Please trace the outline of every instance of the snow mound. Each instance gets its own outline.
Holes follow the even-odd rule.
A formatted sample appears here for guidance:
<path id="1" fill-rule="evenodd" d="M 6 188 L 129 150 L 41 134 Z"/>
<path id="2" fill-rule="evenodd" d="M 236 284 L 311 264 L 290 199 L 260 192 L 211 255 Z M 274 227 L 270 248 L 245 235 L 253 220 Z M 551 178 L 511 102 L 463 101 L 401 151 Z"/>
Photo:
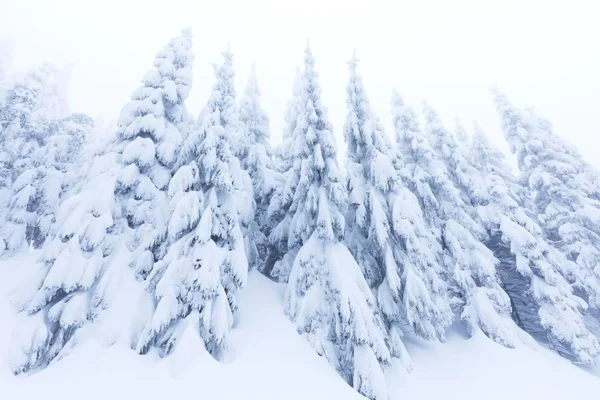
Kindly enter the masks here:
<path id="1" fill-rule="evenodd" d="M 0 386 L 3 398 L 36 399 L 43 398 L 80 399 L 84 393 L 87 400 L 141 398 L 148 400 L 197 396 L 210 399 L 231 399 L 258 398 L 262 400 L 351 399 L 363 398 L 344 382 L 324 358 L 318 356 L 307 341 L 296 333 L 293 325 L 283 313 L 283 286 L 272 282 L 255 271 L 250 274 L 247 288 L 241 291 L 239 320 L 232 334 L 232 360 L 228 363 L 219 363 L 205 351 L 193 326 L 187 327 L 173 355 L 161 360 L 150 356 L 139 356 L 120 341 L 109 347 L 102 345 L 114 340 L 99 340 L 104 330 L 73 350 L 71 354 L 40 372 L 27 376 L 13 377 L 8 366 L 7 354 L 15 316 L 8 299 L 11 290 L 27 273 L 35 255 L 0 262 L 0 351 Z M 468 340 L 454 331 L 445 344 L 424 344 L 418 341 L 406 341 L 413 360 L 413 372 L 409 374 L 399 368 L 392 368 L 386 372 L 391 400 L 439 399 L 452 400 L 540 399 L 549 400 L 591 398 L 600 391 L 600 379 L 543 348 L 530 349 L 524 346 L 517 349 L 507 349 L 494 343 L 481 334 Z"/>

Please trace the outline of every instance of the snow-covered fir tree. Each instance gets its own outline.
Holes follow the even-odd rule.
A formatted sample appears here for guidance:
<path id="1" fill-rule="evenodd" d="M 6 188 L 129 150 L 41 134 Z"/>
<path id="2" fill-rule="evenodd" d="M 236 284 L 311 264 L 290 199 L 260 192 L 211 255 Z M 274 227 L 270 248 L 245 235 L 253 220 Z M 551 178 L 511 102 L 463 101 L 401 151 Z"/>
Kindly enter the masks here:
<path id="1" fill-rule="evenodd" d="M 455 146 L 448 140 L 446 132 L 437 121 L 435 113 L 426 115 L 428 122 L 425 133 L 420 129 L 416 114 L 411 107 L 407 106 L 399 94 L 395 91 L 392 101 L 392 114 L 400 150 L 405 157 L 406 165 L 402 173 L 409 187 L 416 196 L 425 216 L 429 228 L 434 232 L 444 268 L 443 276 L 449 285 L 452 303 L 471 334 L 481 331 L 493 340 L 508 346 L 514 345 L 511 339 L 510 324 L 510 302 L 508 297 L 499 286 L 495 276 L 495 259 L 491 251 L 480 242 L 479 236 L 485 233 L 482 226 L 473 219 L 469 200 L 457 187 L 453 179 L 453 175 L 443 159 L 457 156 Z"/>
<path id="2" fill-rule="evenodd" d="M 358 60 L 354 58 L 349 62 L 350 78 L 347 89 L 347 102 L 348 110 L 344 131 L 347 147 L 347 184 L 349 195 L 349 210 L 347 214 L 346 243 L 357 261 L 368 283 L 377 293 L 379 302 L 389 333 L 389 345 L 393 355 L 399 357 L 406 366 L 409 362 L 402 340 L 404 324 L 420 336 L 432 339 L 443 337 L 446 328 L 451 324 L 452 316 L 447 297 L 445 284 L 439 275 L 442 269 L 439 248 L 434 237 L 427 229 L 417 197 L 404 186 L 394 165 L 395 151 L 387 139 L 380 121 L 372 110 L 360 76 L 356 70 Z"/>
<path id="3" fill-rule="evenodd" d="M 517 270 L 538 269 L 545 285 L 538 284 L 530 290 L 546 300 L 550 298 L 554 312 L 540 310 L 541 325 L 549 331 L 548 340 L 552 346 L 568 357 L 584 363 L 592 363 L 599 350 L 598 341 L 588 330 L 581 315 L 589 306 L 597 308 L 599 291 L 597 273 L 594 269 L 597 265 L 598 247 L 597 218 L 600 205 L 590 194 L 589 167 L 582 159 L 577 157 L 574 150 L 551 132 L 549 124 L 536 116 L 522 112 L 510 104 L 505 96 L 496 91 L 495 100 L 507 141 L 516 155 L 521 173 L 520 182 L 526 190 L 522 197 L 532 199 L 536 221 L 530 220 L 527 226 L 534 239 L 542 238 L 550 244 L 542 243 L 540 252 L 547 257 L 541 265 L 532 264 L 530 258 L 517 259 Z M 532 245 L 526 242 L 523 246 L 530 252 Z"/>
<path id="4" fill-rule="evenodd" d="M 239 139 L 236 131 L 227 128 L 230 103 L 231 83 L 231 52 L 223 52 L 225 60 L 221 66 L 215 67 L 216 79 L 208 102 L 201 112 L 199 121 L 184 142 L 178 163 L 179 167 L 169 186 L 170 205 L 171 211 L 168 226 L 168 249 L 164 258 L 157 261 L 149 281 L 155 304 L 152 314 L 137 344 L 137 350 L 144 354 L 153 347 L 157 348 L 161 356 L 169 354 L 188 324 L 192 324 L 202 339 L 207 350 L 218 360 L 226 356 L 237 305 L 238 290 L 245 284 L 248 272 L 248 263 L 242 230 L 242 219 L 247 219 L 252 210 L 247 204 L 252 202 L 251 192 L 247 191 L 248 174 L 243 170 L 233 151 L 233 142 Z"/>
<path id="5" fill-rule="evenodd" d="M 233 155 L 242 160 L 246 158 L 251 141 L 250 136 L 246 134 L 246 126 L 241 120 L 237 100 L 237 93 L 235 87 L 235 73 L 233 69 L 233 54 L 229 48 L 221 54 L 225 57 L 223 64 L 213 66 L 217 72 L 219 88 L 222 99 L 220 109 L 220 121 L 227 134 L 231 138 L 230 145 Z M 252 182 L 248 174 L 242 174 L 237 178 L 242 179 L 241 185 L 245 188 L 238 195 L 238 209 L 247 208 L 244 212 L 239 215 L 250 268 L 258 267 L 261 263 L 258 247 L 262 244 L 260 232 L 258 225 L 254 223 L 254 212 L 255 206 L 252 191 Z M 197 123 L 201 123 L 204 112 L 210 112 L 204 107 Z"/>
<path id="6" fill-rule="evenodd" d="M 260 104 L 260 92 L 257 79 L 253 68 L 243 96 L 240 102 L 240 117 L 245 126 L 245 150 L 240 156 L 242 166 L 248 173 L 252 181 L 255 210 L 254 220 L 250 224 L 249 229 L 252 233 L 253 245 L 257 251 L 257 258 L 253 260 L 254 266 L 264 271 L 267 254 L 267 238 L 273 226 L 272 220 L 267 215 L 268 206 L 275 190 L 280 184 L 282 177 L 275 168 L 270 144 L 269 119 L 267 114 Z"/>
<path id="7" fill-rule="evenodd" d="M 277 171 L 281 173 L 280 179 L 286 183 L 282 183 L 276 187 L 273 196 L 273 200 L 267 209 L 267 216 L 274 225 L 272 228 L 277 228 L 277 233 L 269 234 L 268 240 L 267 257 L 263 271 L 267 276 L 271 276 L 274 264 L 284 256 L 287 251 L 287 244 L 289 227 L 288 226 L 291 216 L 286 213 L 286 209 L 277 202 L 285 197 L 291 196 L 296 186 L 297 182 L 295 182 L 296 176 L 293 172 L 295 136 L 294 135 L 302 107 L 302 87 L 303 77 L 299 68 L 296 68 L 296 72 L 293 87 L 292 98 L 288 103 L 286 108 L 284 117 L 285 123 L 282 136 L 282 141 L 276 148 L 274 152 L 274 164 Z M 282 193 L 286 190 L 287 194 Z"/>
<path id="8" fill-rule="evenodd" d="M 28 317 L 23 319 L 15 339 L 12 367 L 15 374 L 46 366 L 56 358 L 64 355 L 75 345 L 91 321 L 110 305 L 110 292 L 120 281 L 119 275 L 129 262 L 132 248 L 135 256 L 133 266 L 138 276 L 146 276 L 153 266 L 155 257 L 160 257 L 168 220 L 166 193 L 180 140 L 179 126 L 186 122 L 185 99 L 188 95 L 191 84 L 191 31 L 184 30 L 181 36 L 171 40 L 167 46 L 157 53 L 153 68 L 145 76 L 142 86 L 133 93 L 131 101 L 124 108 L 118 123 L 116 141 L 109 152 L 95 160 L 85 183 L 78 188 L 78 192 L 61 204 L 48 243 L 44 247 L 37 274 L 26 282 L 17 302 Z"/>
<path id="9" fill-rule="evenodd" d="M 15 225 L 9 222 L 8 208 L 13 199 L 13 182 L 22 171 L 17 169 L 15 163 L 18 159 L 20 151 L 17 135 L 24 131 L 33 131 L 32 114 L 36 107 L 36 103 L 42 86 L 49 80 L 49 76 L 56 70 L 48 64 L 30 71 L 27 75 L 15 82 L 0 103 L 0 256 L 7 248 L 11 250 L 21 246 L 25 230 L 23 221 Z M 15 239 L 10 238 L 14 235 Z"/>
<path id="10" fill-rule="evenodd" d="M 280 171 L 288 171 L 292 165 L 292 160 L 289 156 L 292 152 L 291 148 L 294 142 L 294 133 L 302 106 L 301 102 L 302 80 L 302 75 L 300 69 L 296 68 L 292 94 L 292 98 L 287 104 L 284 116 L 285 125 L 282 134 L 282 141 L 276 148 L 274 154 L 276 165 Z"/>
<path id="11" fill-rule="evenodd" d="M 184 29 L 179 37 L 172 39 L 156 56 L 153 68 L 144 77 L 142 86 L 133 93 L 129 104 L 124 107 L 118 121 L 117 134 L 120 145 L 118 150 L 122 153 L 123 170 L 117 183 L 116 194 L 118 203 L 123 206 L 123 214 L 134 234 L 130 247 L 134 250 L 133 264 L 131 266 L 139 278 L 145 278 L 151 271 L 155 262 L 161 259 L 166 253 L 166 241 L 169 218 L 169 198 L 167 192 L 182 142 L 182 131 L 186 130 L 191 120 L 184 103 L 189 94 L 192 83 L 192 66 L 194 58 L 192 51 L 192 30 Z"/>
<path id="12" fill-rule="evenodd" d="M 274 243 L 286 238 L 286 252 L 276 264 L 272 273 L 288 283 L 284 301 L 285 312 L 294 322 L 299 333 L 305 334 L 319 354 L 325 355 L 346 381 L 362 394 L 372 399 L 387 399 L 386 388 L 382 368 L 391 363 L 383 324 L 374 299 L 358 265 L 343 242 L 347 195 L 336 158 L 337 152 L 331 126 L 320 98 L 321 93 L 311 51 L 308 47 L 305 52 L 305 67 L 302 75 L 300 108 L 294 133 L 294 145 L 285 156 L 293 161 L 283 189 L 274 197 L 270 211 L 285 216 L 271 234 Z"/>
<path id="13" fill-rule="evenodd" d="M 467 131 L 464 127 L 459 119 L 456 119 L 455 124 L 454 133 L 456 137 L 457 142 L 462 145 L 465 145 L 460 149 L 464 152 L 469 150 L 469 146 L 470 140 L 469 135 Z"/>
<path id="14" fill-rule="evenodd" d="M 505 136 L 512 152 L 516 154 L 519 168 L 521 172 L 520 182 L 528 188 L 530 194 L 534 199 L 534 212 L 547 240 L 580 266 L 578 272 L 571 269 L 562 272 L 564 277 L 578 290 L 582 291 L 591 306 L 599 308 L 600 294 L 597 280 L 600 274 L 600 204 L 595 195 L 597 190 L 590 167 L 582 158 L 575 149 L 554 133 L 548 121 L 534 114 L 524 112 L 513 106 L 503 94 L 495 92 L 495 100 Z"/>
<path id="15" fill-rule="evenodd" d="M 33 70 L 9 90 L 6 104 L 0 107 L 3 129 L 2 153 L 3 165 L 3 185 L 5 194 L 11 197 L 4 200 L 1 235 L 9 252 L 15 252 L 27 244 L 39 247 L 43 243 L 54 220 L 54 213 L 73 173 L 82 145 L 83 137 L 93 124 L 89 118 L 62 118 L 66 113 L 65 95 L 58 79 L 59 71 L 51 65 L 45 65 Z"/>

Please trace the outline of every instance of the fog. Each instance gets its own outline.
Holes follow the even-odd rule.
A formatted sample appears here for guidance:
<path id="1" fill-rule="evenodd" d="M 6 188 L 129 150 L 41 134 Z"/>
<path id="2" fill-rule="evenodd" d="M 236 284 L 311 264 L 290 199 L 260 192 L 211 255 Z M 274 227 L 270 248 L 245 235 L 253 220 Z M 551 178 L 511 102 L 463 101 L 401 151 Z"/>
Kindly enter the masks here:
<path id="1" fill-rule="evenodd" d="M 423 99 L 437 109 L 448 127 L 453 128 L 457 117 L 469 128 L 476 119 L 496 143 L 506 150 L 489 90 L 493 85 L 505 92 L 516 105 L 533 107 L 554 124 L 555 131 L 575 144 L 589 161 L 600 167 L 596 154 L 596 139 L 599 135 L 600 88 L 599 7 L 591 0 L 553 1 L 523 0 L 483 1 L 479 0 L 361 1 L 327 1 L 223 0 L 210 2 L 199 0 L 120 0 L 87 1 L 67 0 L 0 0 L 0 38 L 11 34 L 15 43 L 14 70 L 25 70 L 44 61 L 73 67 L 68 93 L 71 110 L 87 113 L 104 121 L 114 119 L 152 63 L 155 53 L 184 27 L 192 26 L 195 40 L 194 87 L 188 103 L 189 110 L 196 116 L 206 100 L 214 78 L 211 64 L 222 60 L 220 52 L 230 45 L 234 55 L 238 93 L 242 92 L 251 67 L 255 65 L 263 95 L 263 104 L 270 115 L 273 143 L 280 140 L 285 105 L 290 98 L 295 68 L 302 63 L 303 50 L 308 39 L 315 56 L 326 106 L 341 150 L 345 147 L 341 133 L 346 111 L 345 90 L 348 75 L 347 62 L 354 50 L 361 61 L 359 67 L 375 110 L 386 124 L 391 136 L 390 98 L 392 89 L 397 88 L 420 112 Z"/>

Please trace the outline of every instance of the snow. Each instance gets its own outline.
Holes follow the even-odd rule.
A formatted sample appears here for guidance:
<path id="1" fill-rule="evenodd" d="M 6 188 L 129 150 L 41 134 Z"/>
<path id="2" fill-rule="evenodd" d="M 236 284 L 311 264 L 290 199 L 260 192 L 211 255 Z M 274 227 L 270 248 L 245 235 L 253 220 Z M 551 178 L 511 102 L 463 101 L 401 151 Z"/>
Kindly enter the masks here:
<path id="1" fill-rule="evenodd" d="M 35 374 L 16 378 L 11 374 L 7 361 L 7 347 L 15 317 L 7 296 L 13 287 L 31 271 L 34 254 L 8 260 L 0 261 L 0 316 L 4 323 L 0 325 L 0 384 L 3 398 L 18 398 L 24 400 L 44 398 L 79 399 L 84 392 L 87 400 L 114 398 L 142 398 L 148 400 L 168 398 L 188 398 L 191 394 L 210 399 L 226 399 L 259 398 L 265 400 L 299 400 L 364 399 L 342 380 L 323 357 L 319 357 L 304 338 L 297 334 L 291 321 L 284 315 L 282 305 L 283 285 L 271 282 L 255 271 L 251 272 L 247 288 L 240 293 L 239 321 L 232 334 L 233 357 L 229 363 L 219 363 L 206 352 L 196 333 L 189 326 L 183 333 L 176 351 L 163 360 L 138 355 L 121 342 L 109 347 L 117 335 L 96 324 L 94 336 L 72 351 L 70 355 Z M 459 325 L 450 331 L 447 343 L 427 343 L 414 338 L 404 339 L 412 358 L 412 373 L 396 366 L 386 372 L 390 400 L 401 399 L 487 400 L 528 399 L 558 400 L 591 398 L 600 391 L 600 380 L 589 372 L 576 367 L 556 354 L 536 346 L 507 349 L 494 343 L 481 334 L 467 340 Z M 134 307 L 137 293 L 122 289 L 120 301 Z M 112 318 L 111 327 L 118 318 L 126 318 L 128 313 L 108 310 L 103 316 Z"/>
<path id="2" fill-rule="evenodd" d="M 293 325 L 283 313 L 282 300 L 284 286 L 273 283 L 255 271 L 250 274 L 248 289 L 240 294 L 240 316 L 232 337 L 234 355 L 231 362 L 225 364 L 217 361 L 204 349 L 201 340 L 191 326 L 185 330 L 173 355 L 161 360 L 148 356 L 139 356 L 122 342 L 109 347 L 103 345 L 111 342 L 103 329 L 97 329 L 95 337 L 80 345 L 68 356 L 35 375 L 14 378 L 8 366 L 6 352 L 14 319 L 13 312 L 7 300 L 7 294 L 21 277 L 25 275 L 31 257 L 0 261 L 0 315 L 6 323 L 0 324 L 0 386 L 3 398 L 17 397 L 24 400 L 42 398 L 79 399 L 84 392 L 87 400 L 114 398 L 143 398 L 148 400 L 180 397 L 187 398 L 193 393 L 202 398 L 215 399 L 230 399 L 255 398 L 279 400 L 283 397 L 291 400 L 344 398 L 350 400 L 363 398 L 340 378 L 324 357 L 319 357 L 304 338 L 297 334 Z M 136 304 L 135 294 L 130 294 L 130 303 Z"/>
<path id="3" fill-rule="evenodd" d="M 389 379 L 393 371 L 388 372 L 388 382 L 392 381 L 394 391 L 390 390 L 390 398 L 415 399 L 473 400 L 540 399 L 549 400 L 594 398 L 600 387 L 600 380 L 591 374 L 574 366 L 559 356 L 539 347 L 534 349 L 526 348 L 510 349 L 494 344 L 482 334 L 467 340 L 455 330 L 444 344 L 425 344 L 406 341 L 413 360 L 413 371 L 410 375 Z"/>

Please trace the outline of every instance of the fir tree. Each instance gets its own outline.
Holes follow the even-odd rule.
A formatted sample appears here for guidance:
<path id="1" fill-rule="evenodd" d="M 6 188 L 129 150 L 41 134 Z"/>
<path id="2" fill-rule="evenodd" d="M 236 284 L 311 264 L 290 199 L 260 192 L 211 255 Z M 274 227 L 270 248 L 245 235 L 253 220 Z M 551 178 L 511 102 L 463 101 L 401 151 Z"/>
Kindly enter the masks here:
<path id="1" fill-rule="evenodd" d="M 168 224 L 168 248 L 164 259 L 157 261 L 149 282 L 155 305 L 152 315 L 137 344 L 137 350 L 144 354 L 152 347 L 157 347 L 161 356 L 170 354 L 185 326 L 184 321 L 188 321 L 195 326 L 207 349 L 215 358 L 222 359 L 226 354 L 230 340 L 230 334 L 237 305 L 237 291 L 245 284 L 248 271 L 248 261 L 244 246 L 241 221 L 247 208 L 242 208 L 240 198 L 248 202 L 251 198 L 246 191 L 245 182 L 249 179 L 232 150 L 232 143 L 238 139 L 237 132 L 225 128 L 232 119 L 225 119 L 231 105 L 227 94 L 231 89 L 231 52 L 223 52 L 225 62 L 215 69 L 217 79 L 207 104 L 203 109 L 198 122 L 185 141 L 179 159 L 179 167 L 169 186 L 169 195 L 171 199 L 171 212 Z"/>
<path id="2" fill-rule="evenodd" d="M 302 106 L 302 75 L 297 67 L 293 88 L 292 99 L 288 102 L 284 116 L 285 122 L 282 141 L 274 151 L 274 161 L 276 170 L 281 173 L 280 179 L 283 181 L 276 187 L 267 211 L 267 217 L 274 223 L 268 238 L 267 258 L 263 272 L 268 276 L 273 276 L 273 270 L 275 263 L 283 258 L 287 251 L 288 234 L 291 217 L 286 211 L 287 207 L 282 202 L 288 202 L 297 184 L 297 176 L 293 171 L 294 158 L 295 132 Z M 283 274 L 275 273 L 284 277 L 290 272 L 286 270 Z"/>
<path id="3" fill-rule="evenodd" d="M 116 190 L 117 202 L 123 206 L 123 214 L 133 234 L 133 240 L 129 247 L 134 251 L 132 267 L 138 277 L 144 279 L 150 272 L 154 263 L 165 256 L 168 219 L 168 214 L 163 211 L 168 208 L 167 192 L 182 141 L 182 132 L 191 121 L 184 103 L 189 94 L 192 83 L 192 65 L 194 58 L 192 51 L 192 35 L 190 29 L 182 30 L 182 35 L 171 40 L 167 46 L 157 53 L 154 66 L 143 79 L 143 85 L 133 93 L 130 103 L 123 108 L 118 122 L 117 133 L 117 140 L 120 144 L 118 150 L 122 155 L 123 170 L 119 177 Z"/>
<path id="4" fill-rule="evenodd" d="M 370 399 L 386 399 L 387 395 L 382 369 L 390 363 L 390 354 L 386 346 L 386 335 L 372 295 L 359 267 L 342 241 L 344 234 L 344 215 L 347 194 L 336 159 L 336 147 L 331 127 L 320 99 L 320 91 L 311 51 L 307 48 L 305 54 L 305 68 L 302 75 L 301 106 L 293 136 L 295 144 L 285 158 L 294 160 L 283 189 L 272 202 L 285 217 L 271 235 L 287 238 L 287 253 L 276 264 L 273 272 L 288 283 L 284 301 L 285 311 L 296 325 L 298 332 L 306 335 L 319 354 L 324 354 L 350 385 Z"/>
<path id="5" fill-rule="evenodd" d="M 33 70 L 9 90 L 6 104 L 0 108 L 2 123 L 2 191 L 3 205 L 1 235 L 8 250 L 13 253 L 28 244 L 38 248 L 43 243 L 54 219 L 54 214 L 81 148 L 77 143 L 76 135 L 91 128 L 91 120 L 88 119 L 73 132 L 73 118 L 62 118 L 66 111 L 65 100 L 58 81 L 58 70 L 51 65 L 47 64 Z"/>
<path id="6" fill-rule="evenodd" d="M 110 305 L 109 291 L 120 283 L 120 274 L 130 258 L 128 246 L 134 249 L 136 273 L 143 276 L 152 268 L 155 255 L 160 255 L 166 229 L 161 223 L 164 218 L 165 194 L 171 175 L 169 167 L 175 160 L 180 135 L 177 126 L 185 121 L 186 114 L 183 103 L 189 92 L 191 81 L 191 32 L 184 30 L 181 37 L 175 38 L 157 54 L 153 69 L 146 74 L 143 86 L 133 93 L 131 102 L 124 107 L 119 122 L 116 141 L 108 153 L 96 159 L 88 173 L 88 181 L 60 206 L 48 243 L 44 246 L 39 269 L 34 277 L 27 281 L 17 302 L 28 317 L 23 319 L 22 335 L 15 339 L 21 343 L 14 344 L 13 372 L 16 374 L 47 366 L 51 361 L 66 354 L 78 341 L 85 327 Z M 135 251 L 136 244 L 142 251 Z"/>
<path id="7" fill-rule="evenodd" d="M 408 186 L 416 196 L 425 215 L 430 229 L 437 234 L 437 245 L 440 250 L 444 268 L 443 276 L 448 283 L 453 304 L 471 334 L 481 331 L 492 339 L 505 345 L 512 345 L 510 326 L 510 304 L 508 296 L 502 291 L 495 277 L 495 266 L 496 260 L 490 250 L 485 247 L 479 239 L 485 232 L 482 226 L 473 219 L 474 210 L 470 207 L 471 203 L 467 195 L 458 188 L 457 175 L 463 173 L 464 161 L 460 156 L 456 144 L 442 126 L 433 110 L 426 108 L 426 116 L 427 124 L 425 133 L 420 129 L 414 111 L 404 103 L 401 97 L 395 92 L 393 99 L 393 117 L 400 149 L 406 158 L 405 178 Z M 466 173 L 461 178 L 469 179 Z"/>
<path id="8" fill-rule="evenodd" d="M 528 189 L 534 200 L 534 210 L 547 240 L 560 250 L 579 266 L 578 271 L 570 269 L 560 272 L 577 290 L 581 291 L 592 307 L 600 307 L 598 279 L 600 260 L 600 203 L 595 194 L 597 189 L 590 166 L 584 161 L 575 149 L 554 133 L 548 121 L 532 113 L 525 113 L 513 106 L 504 95 L 496 91 L 495 100 L 505 135 L 512 152 L 516 154 L 521 175 L 520 180 Z"/>
<path id="9" fill-rule="evenodd" d="M 267 254 L 267 238 L 273 226 L 272 220 L 268 218 L 267 211 L 269 204 L 275 190 L 280 184 L 282 178 L 280 173 L 275 170 L 271 148 L 269 142 L 269 117 L 260 104 L 260 92 L 257 79 L 253 69 L 240 104 L 240 117 L 245 126 L 246 151 L 241 155 L 242 166 L 248 173 L 252 181 L 255 209 L 255 216 L 249 227 L 254 244 L 257 250 L 257 255 L 253 265 L 264 271 Z"/>
<path id="10" fill-rule="evenodd" d="M 282 141 L 276 149 L 274 156 L 279 170 L 282 171 L 287 171 L 291 168 L 292 160 L 288 157 L 292 152 L 291 148 L 294 143 L 294 135 L 302 105 L 301 102 L 302 80 L 302 75 L 300 69 L 296 68 L 291 101 L 288 102 L 284 117 L 285 123 L 282 136 Z"/>
<path id="11" fill-rule="evenodd" d="M 541 326 L 546 329 L 549 344 L 568 357 L 584 363 L 592 363 L 599 350 L 598 341 L 589 331 L 581 314 L 588 306 L 584 300 L 573 294 L 573 287 L 593 308 L 598 306 L 598 281 L 593 269 L 597 265 L 598 247 L 598 236 L 595 232 L 597 210 L 600 206 L 590 193 L 589 168 L 570 146 L 566 145 L 560 138 L 552 133 L 548 122 L 533 115 L 524 113 L 510 104 L 504 95 L 495 92 L 496 106 L 501 117 L 504 133 L 512 151 L 516 153 L 521 174 L 520 181 L 527 191 L 525 197 L 533 199 L 533 210 L 540 225 L 530 220 L 527 225 L 531 237 L 528 242 L 524 240 L 524 232 L 518 237 L 524 252 L 534 252 L 532 256 L 524 255 L 516 258 L 516 269 L 527 276 L 533 275 L 531 293 L 544 301 L 538 313 Z M 539 238 L 558 248 L 562 254 L 541 243 Z M 572 263 L 561 257 L 564 253 Z M 537 243 L 537 248 L 530 242 Z"/>
<path id="12" fill-rule="evenodd" d="M 405 366 L 409 362 L 402 340 L 402 325 L 407 325 L 419 335 L 431 339 L 442 337 L 452 318 L 444 284 L 440 276 L 441 268 L 438 248 L 435 244 L 435 238 L 428 231 L 417 199 L 403 184 L 394 165 L 395 153 L 385 134 L 381 123 L 372 110 L 360 76 L 356 73 L 357 58 L 350 60 L 350 78 L 347 90 L 347 102 L 348 110 L 344 132 L 347 145 L 347 184 L 351 206 L 347 215 L 346 243 L 356 259 L 368 283 L 378 294 L 379 304 L 390 332 L 390 345 L 393 355 L 404 359 Z"/>

